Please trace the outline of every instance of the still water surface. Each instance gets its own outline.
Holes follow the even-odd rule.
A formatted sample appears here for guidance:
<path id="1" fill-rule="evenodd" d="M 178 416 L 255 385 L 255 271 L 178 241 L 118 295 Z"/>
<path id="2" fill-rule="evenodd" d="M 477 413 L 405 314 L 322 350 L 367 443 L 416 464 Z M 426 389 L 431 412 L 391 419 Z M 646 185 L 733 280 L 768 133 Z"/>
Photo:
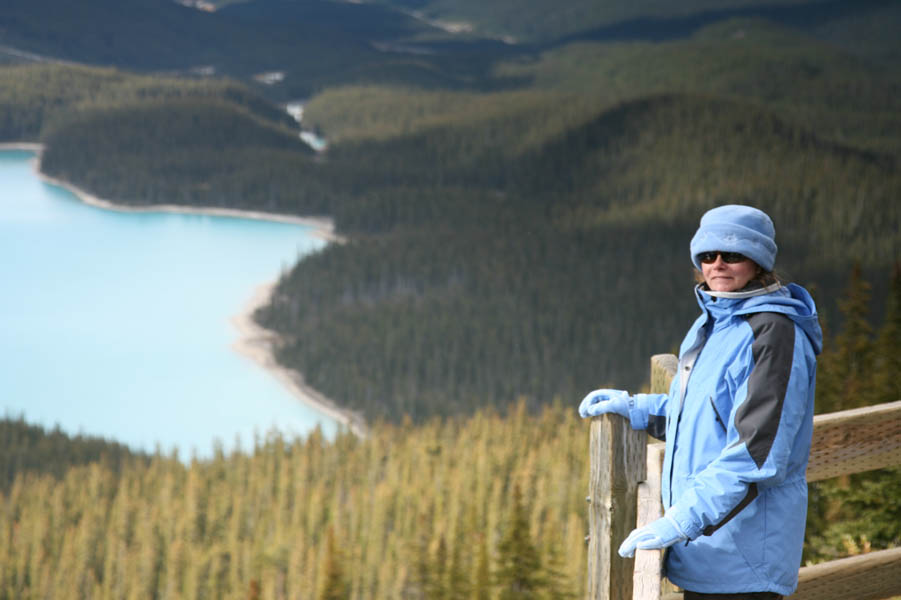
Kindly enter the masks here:
<path id="1" fill-rule="evenodd" d="M 124 213 L 89 207 L 63 188 L 42 182 L 33 171 L 33 152 L 1 151 L 0 156 L 0 409 L 5 415 L 73 433 L 104 436 L 146 450 L 178 448 L 181 458 L 210 456 L 216 439 L 229 451 L 239 438 L 242 449 L 251 448 L 254 437 L 275 428 L 289 435 L 307 433 L 319 424 L 329 436 L 337 429 L 333 420 L 298 401 L 270 374 L 231 348 L 238 336 L 230 320 L 243 309 L 258 285 L 275 279 L 301 255 L 314 251 L 325 243 L 304 226 L 246 219 L 159 213 Z"/>

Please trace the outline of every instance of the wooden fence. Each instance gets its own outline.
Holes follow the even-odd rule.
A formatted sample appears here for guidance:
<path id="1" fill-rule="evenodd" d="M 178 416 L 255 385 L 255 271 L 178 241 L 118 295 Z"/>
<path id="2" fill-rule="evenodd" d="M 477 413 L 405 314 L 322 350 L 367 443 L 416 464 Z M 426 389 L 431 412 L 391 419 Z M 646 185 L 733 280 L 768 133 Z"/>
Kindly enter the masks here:
<path id="1" fill-rule="evenodd" d="M 681 600 L 681 594 L 661 579 L 662 550 L 638 550 L 634 559 L 622 559 L 616 552 L 619 544 L 633 528 L 642 526 L 663 515 L 660 490 L 664 443 L 648 444 L 646 433 L 632 430 L 627 420 L 614 414 L 592 418 L 590 441 L 591 463 L 589 508 L 588 599 L 593 600 Z M 892 403 L 816 416 L 807 478 L 809 482 L 901 464 L 901 401 Z M 901 547 L 828 562 L 799 569 L 799 588 L 790 600 L 882 600 L 901 594 Z M 667 392 L 678 362 L 674 355 L 657 355 L 651 358 L 651 392 Z"/>

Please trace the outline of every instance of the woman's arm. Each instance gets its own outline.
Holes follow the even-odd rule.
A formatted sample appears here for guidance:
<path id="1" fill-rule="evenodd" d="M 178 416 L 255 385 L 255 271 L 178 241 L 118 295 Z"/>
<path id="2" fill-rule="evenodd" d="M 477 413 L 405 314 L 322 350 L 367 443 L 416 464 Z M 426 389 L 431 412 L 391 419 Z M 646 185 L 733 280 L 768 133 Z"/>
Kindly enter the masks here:
<path id="1" fill-rule="evenodd" d="M 659 440 L 665 440 L 666 424 L 666 417 L 670 396 L 666 394 L 636 394 L 631 397 L 629 413 L 630 422 L 633 429 L 646 430 L 648 434 Z"/>
<path id="2" fill-rule="evenodd" d="M 633 429 L 644 430 L 657 439 L 663 440 L 665 436 L 666 418 L 666 410 L 668 403 L 668 396 L 664 394 L 643 394 L 629 395 L 626 391 L 611 389 L 599 389 L 591 392 L 580 402 L 579 413 L 584 418 L 591 417 L 607 413 L 614 413 L 628 419 Z"/>

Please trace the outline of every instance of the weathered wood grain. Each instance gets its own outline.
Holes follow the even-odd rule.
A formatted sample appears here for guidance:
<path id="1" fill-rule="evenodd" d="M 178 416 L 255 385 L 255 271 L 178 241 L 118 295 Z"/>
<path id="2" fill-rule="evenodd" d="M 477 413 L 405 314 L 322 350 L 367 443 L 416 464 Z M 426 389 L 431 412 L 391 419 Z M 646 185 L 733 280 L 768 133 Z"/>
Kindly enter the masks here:
<path id="1" fill-rule="evenodd" d="M 633 559 L 623 559 L 616 552 L 620 543 L 636 525 L 638 483 L 645 479 L 647 436 L 643 431 L 634 431 L 627 420 L 618 415 L 605 414 L 592 419 L 590 439 L 591 465 L 589 496 L 588 597 L 592 600 L 628 600 L 632 598 L 632 577 Z"/>
<path id="2" fill-rule="evenodd" d="M 878 551 L 802 568 L 799 573 L 799 586 L 797 592 L 791 596 L 791 600 L 880 600 L 901 594 L 901 547 L 887 550 Z"/>
<path id="3" fill-rule="evenodd" d="M 651 357 L 650 374 L 650 393 L 668 393 L 671 382 L 676 372 L 678 364 L 678 360 L 676 356 L 671 354 L 659 354 Z"/>
<path id="4" fill-rule="evenodd" d="M 655 443 L 648 446 L 647 451 L 647 479 L 638 486 L 638 503 L 637 526 L 640 527 L 662 517 L 661 488 L 661 474 L 665 443 Z M 662 589 L 662 558 L 663 552 L 659 550 L 636 550 L 633 579 L 633 600 L 657 600 L 661 597 Z"/>
<path id="5" fill-rule="evenodd" d="M 814 429 L 810 459 L 806 479 L 811 482 L 838 476 L 868 471 L 901 464 L 901 401 L 816 416 L 814 420 Z"/>

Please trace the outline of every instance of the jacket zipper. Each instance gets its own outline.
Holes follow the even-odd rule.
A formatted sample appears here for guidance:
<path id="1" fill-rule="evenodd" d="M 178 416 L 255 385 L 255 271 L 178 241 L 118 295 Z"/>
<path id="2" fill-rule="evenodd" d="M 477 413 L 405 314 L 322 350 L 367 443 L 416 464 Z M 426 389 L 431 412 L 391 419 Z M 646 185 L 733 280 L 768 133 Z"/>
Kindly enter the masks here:
<path id="1" fill-rule="evenodd" d="M 678 436 L 683 410 L 682 410 L 687 389 L 687 381 L 690 375 L 700 349 L 704 347 L 702 343 L 701 347 L 687 353 L 684 358 L 684 363 L 681 359 L 679 363 L 680 375 L 680 399 L 678 404 L 675 428 L 673 433 L 672 452 L 670 459 L 669 488 L 669 500 L 668 505 L 672 506 L 672 482 L 674 473 L 675 455 L 678 440 Z"/>
<path id="2" fill-rule="evenodd" d="M 698 331 L 696 340 L 691 349 L 681 356 L 678 364 L 680 381 L 680 390 L 679 403 L 677 407 L 677 416 L 673 435 L 672 450 L 670 458 L 669 487 L 669 494 L 668 505 L 672 506 L 672 482 L 674 474 L 675 456 L 684 403 L 689 379 L 697 358 L 707 341 L 709 322 Z M 668 418 L 672 415 L 668 414 Z"/>
<path id="3" fill-rule="evenodd" d="M 722 428 L 724 433 L 727 433 L 727 428 L 719 413 L 715 404 L 712 396 L 709 396 L 709 401 L 713 409 L 715 416 L 716 420 Z"/>

